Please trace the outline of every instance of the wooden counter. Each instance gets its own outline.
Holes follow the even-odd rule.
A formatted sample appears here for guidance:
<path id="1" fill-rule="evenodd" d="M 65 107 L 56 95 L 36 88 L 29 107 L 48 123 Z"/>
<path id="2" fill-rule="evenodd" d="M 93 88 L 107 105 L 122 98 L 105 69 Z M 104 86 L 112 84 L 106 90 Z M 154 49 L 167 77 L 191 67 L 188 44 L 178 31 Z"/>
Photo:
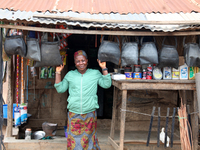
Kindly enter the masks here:
<path id="1" fill-rule="evenodd" d="M 196 80 L 112 80 L 112 83 L 114 87 L 113 105 L 113 109 L 111 126 L 110 137 L 108 137 L 108 139 L 111 145 L 117 150 L 123 150 L 124 146 L 124 141 L 125 123 L 126 111 L 121 111 L 120 132 L 120 140 L 118 145 L 114 139 L 115 127 L 116 115 L 117 111 L 116 110 L 116 106 L 117 96 L 118 92 L 122 92 L 122 102 L 121 109 L 126 110 L 127 94 L 127 90 L 192 90 L 194 99 L 192 103 L 192 107 L 194 107 L 194 112 L 198 112 L 197 97 L 195 81 Z M 193 142 L 194 150 L 197 150 L 198 144 L 198 115 L 199 114 L 195 113 L 192 118 L 192 126 Z"/>

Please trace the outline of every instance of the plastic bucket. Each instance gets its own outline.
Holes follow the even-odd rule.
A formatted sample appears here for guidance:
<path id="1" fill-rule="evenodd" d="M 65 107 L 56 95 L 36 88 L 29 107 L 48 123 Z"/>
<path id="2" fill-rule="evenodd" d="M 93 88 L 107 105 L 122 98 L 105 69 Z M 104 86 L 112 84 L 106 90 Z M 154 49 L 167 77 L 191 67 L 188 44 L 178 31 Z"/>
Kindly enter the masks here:
<path id="1" fill-rule="evenodd" d="M 3 107 L 3 118 L 7 118 L 7 104 L 4 104 Z M 14 108 L 17 106 L 14 102 L 13 107 L 13 119 L 14 117 Z M 18 105 L 19 105 L 19 104 L 18 103 Z"/>

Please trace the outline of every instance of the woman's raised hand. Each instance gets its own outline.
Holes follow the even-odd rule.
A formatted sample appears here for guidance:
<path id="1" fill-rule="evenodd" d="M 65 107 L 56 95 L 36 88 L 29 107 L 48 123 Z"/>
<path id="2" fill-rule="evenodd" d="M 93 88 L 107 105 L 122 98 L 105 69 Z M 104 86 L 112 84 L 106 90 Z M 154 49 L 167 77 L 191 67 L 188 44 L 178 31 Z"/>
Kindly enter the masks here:
<path id="1" fill-rule="evenodd" d="M 61 65 L 57 67 L 56 68 L 56 72 L 61 72 L 63 70 L 64 66 L 64 64 Z"/>
<path id="2" fill-rule="evenodd" d="M 101 61 L 97 59 L 97 63 L 98 62 L 100 67 L 102 68 L 100 69 L 105 69 L 106 67 L 106 62 L 101 62 Z"/>

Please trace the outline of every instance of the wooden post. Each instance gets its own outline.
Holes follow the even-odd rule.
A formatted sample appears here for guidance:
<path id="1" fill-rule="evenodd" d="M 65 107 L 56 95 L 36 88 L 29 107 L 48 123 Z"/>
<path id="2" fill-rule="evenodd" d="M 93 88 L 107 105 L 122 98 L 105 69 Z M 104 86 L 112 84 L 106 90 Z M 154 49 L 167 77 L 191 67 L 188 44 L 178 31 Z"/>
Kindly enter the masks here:
<path id="1" fill-rule="evenodd" d="M 4 136 L 8 137 L 12 137 L 12 133 L 13 119 L 13 100 L 11 90 L 12 89 L 11 86 L 11 58 L 8 62 L 7 66 L 8 80 L 8 91 L 7 104 L 7 108 L 8 106 L 7 111 L 7 122 L 6 135 Z"/>
<path id="2" fill-rule="evenodd" d="M 193 150 L 197 150 L 198 148 L 198 136 L 199 132 L 198 121 L 198 113 L 194 113 L 192 117 L 192 128 L 193 142 Z M 193 102 L 194 112 L 197 112 L 198 110 L 197 96 L 197 92 L 196 89 L 193 93 Z"/>
<path id="3" fill-rule="evenodd" d="M 114 141 L 115 128 L 116 114 L 117 110 L 116 109 L 117 98 L 118 90 L 115 86 L 114 88 L 113 99 L 113 107 L 112 114 L 111 129 L 110 136 Z"/>
<path id="4" fill-rule="evenodd" d="M 118 146 L 120 146 L 119 150 L 123 150 L 124 144 L 124 139 L 125 125 L 126 111 L 125 112 L 126 108 L 127 94 L 127 90 L 123 90 L 122 93 L 122 108 L 123 110 L 121 112 L 121 117 L 120 132 L 120 145 Z"/>
<path id="5" fill-rule="evenodd" d="M 195 103 L 198 105 L 198 110 L 200 110 L 200 77 L 200 73 L 196 73 L 195 76 L 196 87 L 196 91 L 197 95 L 196 94 L 197 97 L 197 101 L 199 102 Z M 199 118 L 200 116 L 200 111 L 199 112 Z"/>

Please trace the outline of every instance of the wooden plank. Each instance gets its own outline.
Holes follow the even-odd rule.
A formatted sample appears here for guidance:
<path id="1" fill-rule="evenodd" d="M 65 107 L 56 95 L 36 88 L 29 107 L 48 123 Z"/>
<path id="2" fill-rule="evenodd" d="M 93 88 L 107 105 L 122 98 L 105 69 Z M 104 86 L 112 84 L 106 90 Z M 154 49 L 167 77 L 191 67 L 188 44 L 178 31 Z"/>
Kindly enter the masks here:
<path id="1" fill-rule="evenodd" d="M 200 31 L 196 31 L 180 32 L 160 32 L 142 31 L 116 31 L 96 30 L 83 30 L 65 29 L 61 29 L 49 28 L 39 27 L 23 26 L 19 26 L 3 24 L 0 24 L 0 27 L 4 28 L 8 28 L 17 29 L 33 31 L 46 32 L 65 33 L 80 34 L 97 35 L 115 35 L 132 36 L 183 36 L 196 35 L 200 35 Z"/>
<path id="2" fill-rule="evenodd" d="M 121 83 L 183 83 L 181 84 L 185 83 L 186 84 L 191 83 L 195 84 L 195 80 L 145 80 L 139 79 L 137 80 L 133 79 L 130 79 L 126 80 L 112 80 L 113 84 L 114 82 Z"/>
<path id="3" fill-rule="evenodd" d="M 12 93 L 11 91 L 12 89 L 11 86 L 12 88 L 11 83 L 11 59 L 6 63 L 8 63 L 7 65 L 8 81 L 8 90 L 7 105 L 7 124 L 6 133 L 5 137 L 12 137 L 12 133 L 13 119 L 13 103 Z"/>
<path id="4" fill-rule="evenodd" d="M 112 117 L 111 126 L 110 136 L 113 140 L 114 139 L 115 129 L 116 124 L 115 123 L 116 119 L 116 115 L 117 111 L 116 106 L 117 100 L 118 90 L 115 86 L 114 88 L 113 99 Z"/>
<path id="5" fill-rule="evenodd" d="M 115 150 L 118 150 L 119 148 L 118 144 L 110 137 L 108 135 L 108 142 L 113 146 Z"/>
<path id="6" fill-rule="evenodd" d="M 113 80 L 112 83 L 114 86 L 121 90 L 122 90 L 121 87 L 121 83 L 117 82 Z"/>
<path id="7" fill-rule="evenodd" d="M 198 137 L 199 133 L 198 122 L 198 113 L 194 113 L 196 114 L 193 114 L 192 119 L 192 129 L 193 143 L 193 149 L 196 150 L 198 149 Z M 194 112 L 198 112 L 198 107 L 197 96 L 197 92 L 196 89 L 193 93 L 193 98 L 194 98 L 192 102 L 193 104 Z"/>
<path id="8" fill-rule="evenodd" d="M 195 76 L 196 87 L 197 95 L 197 103 L 198 101 L 197 105 L 198 103 L 199 117 L 200 119 L 200 73 L 196 73 Z"/>
<path id="9" fill-rule="evenodd" d="M 131 90 L 131 89 L 136 90 L 153 90 L 151 89 L 158 90 L 194 90 L 196 89 L 196 85 L 192 83 L 184 84 L 172 83 L 168 83 L 164 82 L 166 83 L 133 83 L 135 84 L 131 83 L 122 83 L 121 85 L 121 89 L 124 90 L 124 89 Z"/>
<path id="10" fill-rule="evenodd" d="M 144 25 L 142 24 L 155 25 L 189 25 L 200 24 L 200 20 L 192 20 L 176 21 L 164 21 L 150 20 L 146 21 L 148 20 L 113 20 L 99 19 L 83 18 L 77 17 L 61 16 L 53 15 L 37 14 L 38 15 L 33 15 L 34 18 L 44 18 L 55 19 L 59 19 L 71 21 L 89 22 L 108 23 L 112 23 L 129 24 L 140 24 Z"/>
<path id="11" fill-rule="evenodd" d="M 124 144 L 124 137 L 125 127 L 125 123 L 126 111 L 121 111 L 121 117 L 120 132 L 120 141 L 119 150 L 123 150 Z M 122 109 L 125 110 L 126 110 L 126 106 L 127 96 L 127 90 L 123 90 L 122 93 Z"/>

